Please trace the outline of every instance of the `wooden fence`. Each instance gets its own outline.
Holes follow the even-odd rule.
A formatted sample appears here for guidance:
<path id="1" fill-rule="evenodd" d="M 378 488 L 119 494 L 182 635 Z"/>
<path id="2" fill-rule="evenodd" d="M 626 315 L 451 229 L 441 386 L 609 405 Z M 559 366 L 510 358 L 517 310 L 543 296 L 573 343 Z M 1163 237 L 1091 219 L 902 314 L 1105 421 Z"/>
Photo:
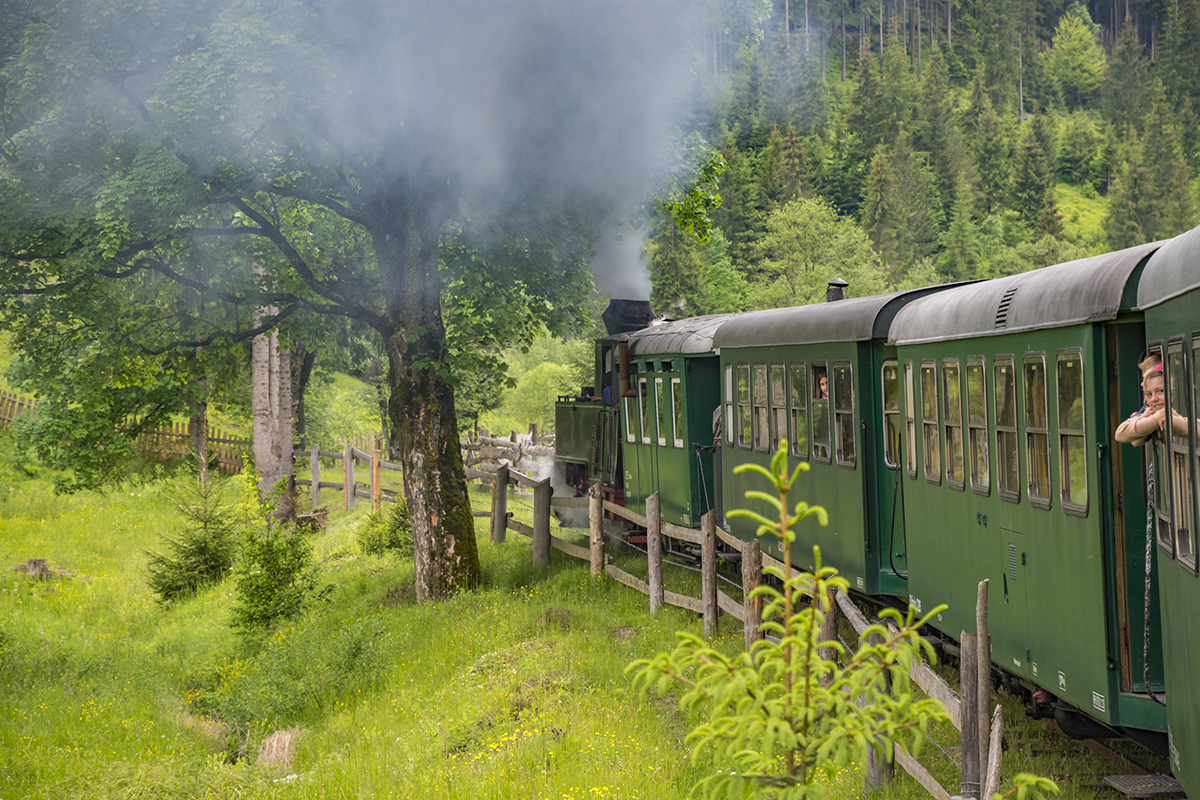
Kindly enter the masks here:
<path id="1" fill-rule="evenodd" d="M 552 468 L 556 448 L 546 444 L 546 439 L 539 436 L 536 424 L 531 424 L 529 434 L 519 434 L 513 431 L 507 439 L 493 436 L 485 428 L 470 434 L 461 443 L 465 466 L 468 470 L 486 474 L 476 476 L 468 475 L 468 480 L 475 479 L 490 485 L 494 474 L 502 465 L 528 473 L 546 473 Z"/>
<path id="2" fill-rule="evenodd" d="M 135 448 L 144 456 L 159 460 L 182 459 L 193 453 L 192 436 L 187 423 L 173 423 L 169 427 L 140 432 L 135 439 Z M 251 440 L 232 436 L 215 428 L 208 428 L 207 450 L 210 461 L 215 457 L 219 469 L 230 474 L 239 474 L 243 465 L 243 453 L 251 447 Z"/>
<path id="3" fill-rule="evenodd" d="M 317 511 L 320 505 L 321 489 L 334 489 L 343 491 L 343 504 L 346 509 L 355 508 L 357 498 L 371 499 L 373 508 L 378 509 L 382 500 L 393 500 L 401 490 L 400 481 L 385 481 L 380 478 L 383 471 L 400 471 L 400 466 L 383 460 L 381 441 L 367 439 L 364 443 L 372 449 L 370 453 L 361 450 L 350 441 L 346 442 L 340 452 L 323 450 L 314 445 L 309 451 L 299 450 L 293 452 L 294 463 L 308 456 L 311 475 L 309 479 L 295 479 L 296 486 L 310 486 L 312 511 Z M 322 459 L 341 463 L 341 480 L 332 481 L 322 480 Z M 355 476 L 355 466 L 360 463 L 371 465 L 370 482 L 358 481 Z"/>
<path id="4" fill-rule="evenodd" d="M 18 416 L 25 413 L 36 415 L 36 402 L 6 391 L 0 391 L 0 428 L 9 427 Z"/>
<path id="5" fill-rule="evenodd" d="M 716 526 L 714 511 L 702 517 L 700 531 L 662 521 L 658 493 L 648 497 L 645 516 L 603 499 L 594 485 L 586 497 L 553 497 L 549 479 L 537 480 L 503 464 L 490 473 L 468 469 L 468 477 L 492 479 L 490 540 L 504 543 L 508 530 L 533 539 L 532 558 L 534 567 L 549 566 L 551 549 L 588 562 L 593 579 L 602 574 L 648 596 L 651 612 L 658 612 L 665 603 L 703 615 L 705 637 L 715 637 L 722 613 L 740 621 L 747 649 L 761 638 L 762 600 L 750 596 L 762 579 L 764 565 L 784 571 L 783 563 L 762 552 L 758 541 L 742 541 Z M 1001 764 L 1001 708 L 998 704 L 991 716 L 986 712 L 990 697 L 990 648 L 986 631 L 986 581 L 981 582 L 976 634 L 962 633 L 960 679 L 965 692 L 962 697 L 924 663 L 918 663 L 911 673 L 912 680 L 931 697 L 943 703 L 955 727 L 962 733 L 962 769 L 961 796 L 948 792 L 918 760 L 898 747 L 893 758 L 937 800 L 989 797 L 998 790 Z M 647 577 L 646 581 L 615 566 L 606 551 L 601 522 L 605 513 L 633 522 L 647 530 Z M 664 584 L 662 561 L 664 535 L 701 546 L 701 596 L 697 598 L 668 590 Z M 589 509 L 589 546 L 585 548 L 553 536 L 549 514 L 553 507 L 584 508 Z M 730 596 L 717 585 L 717 541 L 741 553 L 741 599 Z M 533 493 L 533 526 L 515 520 L 507 508 L 509 486 L 524 487 Z M 860 637 L 869 623 L 847 594 L 836 593 L 836 604 Z M 891 765 L 876 762 L 873 752 L 866 770 L 868 788 L 890 779 Z"/>

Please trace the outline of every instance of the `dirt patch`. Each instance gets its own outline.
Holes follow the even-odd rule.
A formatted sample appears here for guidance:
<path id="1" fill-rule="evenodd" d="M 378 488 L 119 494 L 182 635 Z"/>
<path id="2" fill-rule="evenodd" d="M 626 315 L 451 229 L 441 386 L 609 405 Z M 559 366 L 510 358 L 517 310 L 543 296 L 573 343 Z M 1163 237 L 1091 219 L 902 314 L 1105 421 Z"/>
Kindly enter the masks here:
<path id="1" fill-rule="evenodd" d="M 636 635 L 636 630 L 629 626 L 623 626 L 617 628 L 612 631 L 612 635 L 613 639 L 619 642 L 630 642 Z"/>
<path id="2" fill-rule="evenodd" d="M 570 628 L 573 617 L 572 612 L 565 608 L 555 606 L 551 606 L 538 618 L 538 627 L 542 629 L 551 629 L 564 630 Z"/>
<path id="3" fill-rule="evenodd" d="M 412 583 L 400 586 L 396 586 L 388 590 L 381 602 L 382 606 L 388 608 L 395 607 L 402 604 L 407 604 L 413 602 L 415 598 L 415 591 Z"/>

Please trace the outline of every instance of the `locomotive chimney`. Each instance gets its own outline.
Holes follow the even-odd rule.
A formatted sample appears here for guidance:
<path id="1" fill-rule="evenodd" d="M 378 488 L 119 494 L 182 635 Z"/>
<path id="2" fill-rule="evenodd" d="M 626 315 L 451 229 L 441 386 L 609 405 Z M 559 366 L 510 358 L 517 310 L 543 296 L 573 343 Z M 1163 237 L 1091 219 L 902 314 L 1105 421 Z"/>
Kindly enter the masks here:
<path id="1" fill-rule="evenodd" d="M 844 299 L 843 291 L 849 284 L 840 278 L 836 278 L 827 283 L 826 302 L 832 302 Z"/>
<path id="2" fill-rule="evenodd" d="M 648 300 L 635 300 L 613 299 L 602 315 L 609 336 L 637 331 L 648 326 L 655 317 Z"/>

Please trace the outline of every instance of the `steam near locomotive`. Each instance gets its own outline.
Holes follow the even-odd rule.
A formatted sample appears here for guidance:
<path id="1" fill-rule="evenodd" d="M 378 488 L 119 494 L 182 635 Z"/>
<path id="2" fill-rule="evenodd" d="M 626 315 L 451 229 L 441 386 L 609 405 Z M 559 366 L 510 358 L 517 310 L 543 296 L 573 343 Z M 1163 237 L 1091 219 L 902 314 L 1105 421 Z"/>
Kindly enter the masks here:
<path id="1" fill-rule="evenodd" d="M 654 320 L 648 303 L 615 300 L 605 314 L 608 335 L 596 341 L 595 385 L 557 403 L 558 461 L 568 483 L 580 491 L 597 483 L 607 499 L 644 513 L 645 498 L 659 491 L 663 519 L 690 527 L 714 509 L 722 526 L 741 539 L 754 538 L 753 524 L 722 513 L 741 504 L 752 479 L 733 472 L 740 463 L 764 464 L 785 441 L 791 458 L 811 465 L 798 481 L 797 496 L 827 507 L 831 524 L 800 531 L 792 563 L 809 565 L 814 544 L 863 596 L 880 603 L 949 607 L 935 623 L 946 640 L 974 627 L 976 585 L 988 578 L 992 661 L 1008 687 L 1027 698 L 1030 713 L 1052 715 L 1066 732 L 1079 737 L 1127 736 L 1168 757 L 1176 777 L 1191 796 L 1200 796 L 1200 695 L 1194 689 L 1200 658 L 1200 593 L 1196 533 L 1200 515 L 1200 227 L 1175 238 L 999 279 L 848 299 L 833 284 L 826 304 L 679 320 Z M 1114 430 L 1144 404 L 1140 365 L 1151 355 L 1160 358 L 1168 420 L 1139 447 L 1115 442 Z"/>

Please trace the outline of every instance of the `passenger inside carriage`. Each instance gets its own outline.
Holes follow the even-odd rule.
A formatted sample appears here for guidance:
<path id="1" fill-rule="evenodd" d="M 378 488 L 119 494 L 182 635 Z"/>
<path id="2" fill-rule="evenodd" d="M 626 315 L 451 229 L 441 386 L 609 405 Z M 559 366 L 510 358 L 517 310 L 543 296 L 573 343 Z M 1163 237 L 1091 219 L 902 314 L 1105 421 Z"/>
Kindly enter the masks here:
<path id="1" fill-rule="evenodd" d="M 1164 430 L 1167 411 L 1165 404 L 1165 379 L 1161 360 L 1157 354 L 1153 354 L 1141 364 L 1146 365 L 1143 374 L 1142 383 L 1144 404 L 1142 408 L 1119 426 L 1115 433 L 1116 441 L 1138 447 L 1142 446 L 1148 438 L 1160 430 Z M 1172 426 L 1177 435 L 1186 436 L 1189 427 L 1187 418 L 1172 411 Z"/>

